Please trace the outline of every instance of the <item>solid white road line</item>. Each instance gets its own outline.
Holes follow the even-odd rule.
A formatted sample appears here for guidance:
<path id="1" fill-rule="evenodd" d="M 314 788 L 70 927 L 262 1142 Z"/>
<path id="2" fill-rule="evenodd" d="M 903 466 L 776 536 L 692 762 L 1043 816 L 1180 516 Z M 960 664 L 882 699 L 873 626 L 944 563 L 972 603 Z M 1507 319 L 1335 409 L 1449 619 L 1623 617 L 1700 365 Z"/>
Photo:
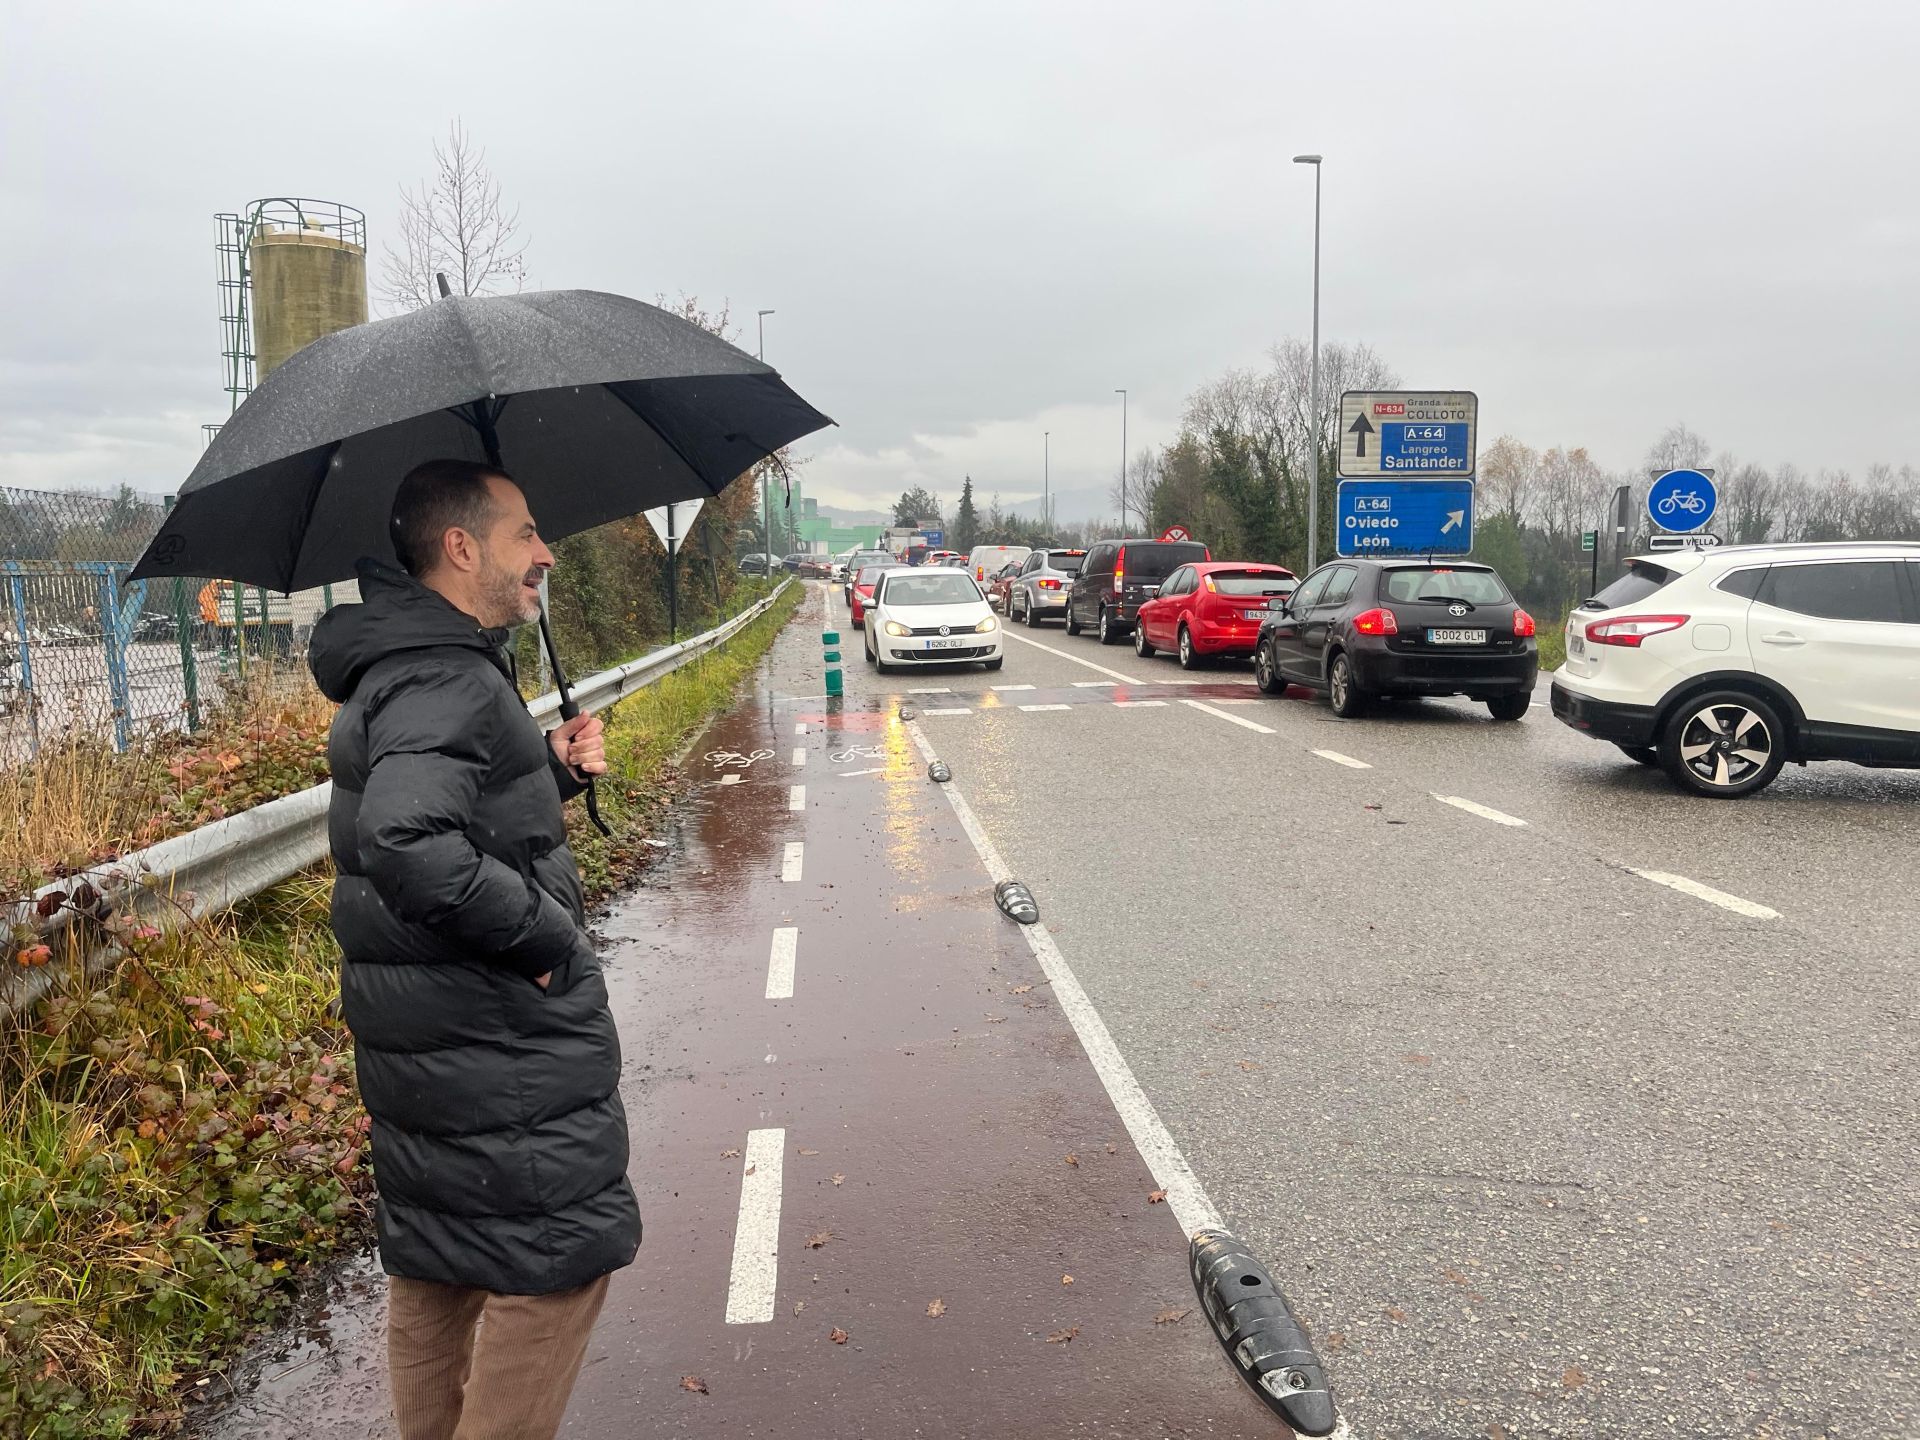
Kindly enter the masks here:
<path id="1" fill-rule="evenodd" d="M 721 776 L 718 783 L 722 785 L 731 785 L 739 783 L 743 777 L 736 773 L 731 773 Z"/>
<path id="2" fill-rule="evenodd" d="M 1705 901 L 1749 918 L 1762 919 L 1780 919 L 1779 912 L 1758 903 L 1749 901 L 1682 876 L 1657 871 L 1633 870 L 1638 877 Z"/>
<path id="3" fill-rule="evenodd" d="M 1272 728 L 1216 708 L 1196 700 L 1182 698 L 1181 703 L 1185 705 L 1250 730 L 1263 734 L 1272 734 L 1276 733 Z"/>
<path id="4" fill-rule="evenodd" d="M 1529 822 L 1464 798 L 1431 792 L 1436 800 L 1501 825 L 1512 827 L 1525 827 Z"/>
<path id="5" fill-rule="evenodd" d="M 782 882 L 799 882 L 802 877 L 804 848 L 803 842 L 794 841 L 785 843 L 782 866 L 781 877 Z"/>
<path id="6" fill-rule="evenodd" d="M 1146 1096 L 1089 997 L 1043 924 L 1019 927 L 1049 981 L 1053 995 L 1073 1027 L 1132 1139 L 1159 1185 L 1176 1220 L 1190 1237 L 1200 1229 L 1224 1229 L 1221 1217 L 1183 1153 Z M 941 787 L 992 880 L 997 884 L 1011 875 L 956 783 Z M 910 721 L 907 727 L 924 761 L 931 764 L 937 755 L 918 724 Z"/>
<path id="7" fill-rule="evenodd" d="M 1133 685 L 1155 683 L 1141 680 L 1066 652 L 1013 633 L 1008 632 L 1006 637 L 1111 677 L 1117 681 Z"/>
<path id="8" fill-rule="evenodd" d="M 798 767 L 805 766 L 807 753 L 805 747 L 795 747 L 792 753 L 791 762 L 793 766 Z"/>
<path id="9" fill-rule="evenodd" d="M 1158 699 L 1149 699 L 1145 700 L 1117 700 L 1112 702 L 1115 708 L 1165 708 L 1169 705 L 1169 701 Z"/>
<path id="10" fill-rule="evenodd" d="M 958 707 L 956 708 L 930 708 L 920 713 L 926 716 L 944 716 L 967 715 L 973 713 L 971 709 L 966 707 Z"/>
<path id="11" fill-rule="evenodd" d="M 1061 703 L 1049 703 L 1047 704 L 1023 704 L 1016 707 L 1023 712 L 1058 711 L 1064 711 L 1074 708 L 1067 704 Z"/>
<path id="12" fill-rule="evenodd" d="M 743 1161 L 743 1178 L 725 1316 L 727 1324 L 769 1323 L 774 1315 L 785 1130 L 780 1127 L 749 1131 Z"/>
<path id="13" fill-rule="evenodd" d="M 771 1000 L 793 998 L 794 987 L 798 931 L 797 927 L 787 926 L 773 930 L 765 998 Z"/>
<path id="14" fill-rule="evenodd" d="M 1110 680 L 1097 680 L 1095 681 L 1071 682 L 1073 688 L 1092 688 L 1109 687 L 1118 683 Z"/>
<path id="15" fill-rule="evenodd" d="M 803 811 L 806 803 L 806 788 L 803 784 L 790 786 L 789 805 L 789 811 Z"/>
<path id="16" fill-rule="evenodd" d="M 1029 691 L 1036 689 L 1034 684 L 1003 684 L 990 686 L 991 690 L 996 692 Z"/>
<path id="17" fill-rule="evenodd" d="M 1324 749 L 1316 749 L 1310 752 L 1333 763 L 1356 769 L 1367 769 L 1372 768 L 1368 762 L 1364 762 L 1336 751 Z"/>

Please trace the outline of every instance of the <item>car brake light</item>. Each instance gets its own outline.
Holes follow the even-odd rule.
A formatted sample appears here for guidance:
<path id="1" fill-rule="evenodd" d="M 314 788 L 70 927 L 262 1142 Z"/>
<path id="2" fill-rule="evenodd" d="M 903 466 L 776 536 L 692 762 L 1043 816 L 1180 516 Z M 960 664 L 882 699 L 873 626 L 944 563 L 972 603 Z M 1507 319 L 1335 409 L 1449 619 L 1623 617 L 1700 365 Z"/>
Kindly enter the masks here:
<path id="1" fill-rule="evenodd" d="M 1635 616 L 1593 622 L 1587 625 L 1585 632 L 1586 638 L 1593 643 L 1631 648 L 1639 648 L 1647 637 L 1677 630 L 1687 623 L 1689 616 L 1668 614 Z"/>
<path id="2" fill-rule="evenodd" d="M 1352 623 L 1359 634 L 1370 635 L 1392 636 L 1398 634 L 1397 619 L 1392 611 L 1382 608 L 1375 608 L 1356 616 Z"/>
<path id="3" fill-rule="evenodd" d="M 1528 638 L 1536 635 L 1536 623 L 1533 617 L 1523 609 L 1516 607 L 1514 614 L 1513 629 L 1515 638 Z"/>
<path id="4" fill-rule="evenodd" d="M 1061 584 L 1060 580 L 1047 578 L 1048 579 L 1042 579 L 1038 582 L 1040 589 L 1057 590 L 1061 588 Z"/>

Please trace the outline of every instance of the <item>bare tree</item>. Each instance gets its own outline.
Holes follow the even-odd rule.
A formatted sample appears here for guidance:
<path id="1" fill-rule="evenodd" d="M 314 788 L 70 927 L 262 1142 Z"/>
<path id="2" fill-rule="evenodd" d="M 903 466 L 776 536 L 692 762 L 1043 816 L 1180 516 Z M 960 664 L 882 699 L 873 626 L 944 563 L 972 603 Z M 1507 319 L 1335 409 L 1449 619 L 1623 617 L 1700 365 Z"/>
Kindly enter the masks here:
<path id="1" fill-rule="evenodd" d="M 524 241 L 518 238 L 519 209 L 508 210 L 502 202 L 499 183 L 487 165 L 484 150 L 473 142 L 462 124 L 455 119 L 444 143 L 433 144 L 435 174 L 411 190 L 402 187 L 397 244 L 387 244 L 381 295 L 389 314 L 413 310 L 431 303 L 438 295 L 436 276 L 444 272 L 454 293 L 469 296 L 521 290 L 525 285 Z"/>
<path id="2" fill-rule="evenodd" d="M 1537 451 L 1511 436 L 1502 435 L 1479 456 L 1478 491 L 1485 499 L 1483 513 L 1488 519 L 1504 515 L 1516 528 L 1530 517 L 1538 488 L 1540 457 Z"/>

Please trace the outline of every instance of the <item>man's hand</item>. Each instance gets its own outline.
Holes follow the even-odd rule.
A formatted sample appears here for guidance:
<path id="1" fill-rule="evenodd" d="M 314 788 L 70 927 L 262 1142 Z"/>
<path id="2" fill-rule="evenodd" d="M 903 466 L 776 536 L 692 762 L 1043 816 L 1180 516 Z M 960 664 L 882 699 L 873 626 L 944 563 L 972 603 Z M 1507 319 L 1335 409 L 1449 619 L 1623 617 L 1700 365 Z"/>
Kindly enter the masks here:
<path id="1" fill-rule="evenodd" d="M 548 989 L 551 976 L 551 971 L 536 978 L 534 982 L 543 990 Z"/>
<path id="2" fill-rule="evenodd" d="M 562 724 L 550 732 L 548 739 L 556 756 L 580 781 L 607 772 L 604 744 L 604 726 L 598 715 L 584 714 Z"/>

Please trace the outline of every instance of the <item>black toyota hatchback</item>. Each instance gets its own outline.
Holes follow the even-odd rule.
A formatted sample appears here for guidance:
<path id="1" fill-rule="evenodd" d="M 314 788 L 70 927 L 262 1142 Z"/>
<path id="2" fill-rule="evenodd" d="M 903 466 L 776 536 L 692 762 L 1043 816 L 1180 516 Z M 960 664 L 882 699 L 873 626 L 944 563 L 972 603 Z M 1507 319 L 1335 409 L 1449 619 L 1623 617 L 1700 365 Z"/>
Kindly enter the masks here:
<path id="1" fill-rule="evenodd" d="M 1362 714 L 1373 697 L 1464 695 L 1485 703 L 1496 720 L 1519 720 L 1529 708 L 1539 666 L 1534 619 L 1519 606 L 1493 568 L 1473 563 L 1366 558 L 1338 560 L 1316 569 L 1261 626 L 1254 658 L 1256 681 L 1265 693 L 1278 695 L 1291 683 L 1327 691 L 1335 714 L 1349 718 Z"/>

